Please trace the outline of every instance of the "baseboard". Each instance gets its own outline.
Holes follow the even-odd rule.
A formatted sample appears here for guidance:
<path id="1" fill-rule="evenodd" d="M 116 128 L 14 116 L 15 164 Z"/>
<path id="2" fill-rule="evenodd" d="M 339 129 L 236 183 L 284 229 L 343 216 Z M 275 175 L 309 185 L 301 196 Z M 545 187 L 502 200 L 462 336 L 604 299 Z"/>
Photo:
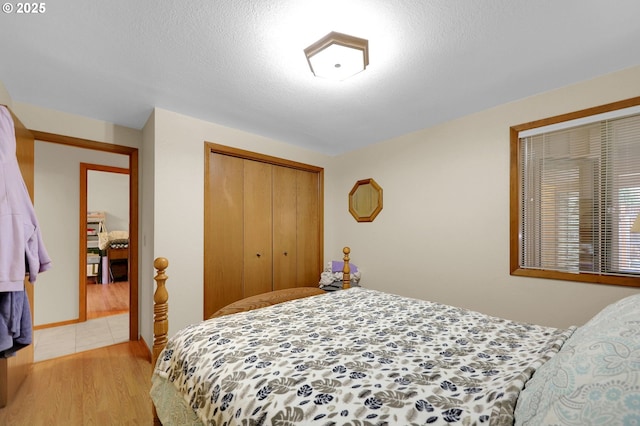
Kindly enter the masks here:
<path id="1" fill-rule="evenodd" d="M 140 336 L 140 339 L 139 339 L 141 343 L 146 349 L 148 355 L 148 359 L 151 363 L 152 357 L 152 352 L 149 345 L 146 342 L 142 336 Z M 153 366 L 152 367 L 153 369 Z"/>
<path id="2" fill-rule="evenodd" d="M 60 322 L 52 323 L 37 325 L 33 326 L 33 330 L 38 330 L 50 328 L 67 325 L 74 324 L 81 322 L 79 319 L 72 319 L 74 320 L 69 320 Z"/>

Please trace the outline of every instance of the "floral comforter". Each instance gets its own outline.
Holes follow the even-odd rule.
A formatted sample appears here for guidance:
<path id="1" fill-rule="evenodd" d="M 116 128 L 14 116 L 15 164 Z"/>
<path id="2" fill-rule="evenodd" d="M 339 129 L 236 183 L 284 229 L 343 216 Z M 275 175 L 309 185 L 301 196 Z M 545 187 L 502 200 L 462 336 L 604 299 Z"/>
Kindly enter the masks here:
<path id="1" fill-rule="evenodd" d="M 516 400 L 525 383 L 537 368 L 556 353 L 574 329 L 565 330 L 514 322 L 455 307 L 393 295 L 363 288 L 350 289 L 297 300 L 253 311 L 217 318 L 187 327 L 172 338 L 158 360 L 154 374 L 154 388 L 159 383 L 172 384 L 195 416 L 206 425 L 284 425 L 297 424 L 338 425 L 512 424 Z M 152 396 L 157 405 L 160 399 L 152 389 Z"/>

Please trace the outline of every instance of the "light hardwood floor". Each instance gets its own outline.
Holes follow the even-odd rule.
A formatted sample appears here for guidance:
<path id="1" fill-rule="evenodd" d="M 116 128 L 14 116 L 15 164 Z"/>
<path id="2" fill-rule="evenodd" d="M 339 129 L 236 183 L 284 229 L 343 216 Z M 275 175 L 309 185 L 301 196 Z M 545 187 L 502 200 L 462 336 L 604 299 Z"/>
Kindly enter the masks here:
<path id="1" fill-rule="evenodd" d="M 19 425 L 40 426 L 63 425 L 67 426 L 94 425 L 151 425 L 153 421 L 149 394 L 151 369 L 149 352 L 142 342 L 127 342 L 107 347 L 40 362 L 34 364 L 30 373 L 16 395 L 5 408 L 0 409 L 0 425 Z"/>
<path id="2" fill-rule="evenodd" d="M 99 318 L 104 316 L 120 314 L 129 312 L 129 282 L 114 282 L 107 284 L 87 284 L 87 319 Z"/>

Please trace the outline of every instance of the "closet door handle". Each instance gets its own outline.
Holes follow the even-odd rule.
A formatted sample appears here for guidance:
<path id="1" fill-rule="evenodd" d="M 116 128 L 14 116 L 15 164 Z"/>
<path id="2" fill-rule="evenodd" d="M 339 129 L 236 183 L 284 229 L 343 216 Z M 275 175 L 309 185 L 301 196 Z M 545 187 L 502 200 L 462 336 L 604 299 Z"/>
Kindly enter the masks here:
<path id="1" fill-rule="evenodd" d="M 288 254 L 288 252 L 286 251 L 282 254 L 285 256 L 289 255 Z"/>
<path id="2" fill-rule="evenodd" d="M 258 252 L 256 255 L 258 258 L 261 257 L 261 254 Z"/>

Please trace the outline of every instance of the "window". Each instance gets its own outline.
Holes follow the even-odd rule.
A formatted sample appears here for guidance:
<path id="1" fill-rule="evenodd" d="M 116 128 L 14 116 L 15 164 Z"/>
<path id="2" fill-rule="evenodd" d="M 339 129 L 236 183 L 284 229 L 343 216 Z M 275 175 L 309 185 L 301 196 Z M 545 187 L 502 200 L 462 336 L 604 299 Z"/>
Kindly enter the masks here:
<path id="1" fill-rule="evenodd" d="M 640 286 L 640 234 L 631 232 L 631 227 L 640 213 L 640 97 L 578 112 L 511 127 L 511 196 L 510 265 L 512 275 L 516 275 L 619 285 Z"/>

